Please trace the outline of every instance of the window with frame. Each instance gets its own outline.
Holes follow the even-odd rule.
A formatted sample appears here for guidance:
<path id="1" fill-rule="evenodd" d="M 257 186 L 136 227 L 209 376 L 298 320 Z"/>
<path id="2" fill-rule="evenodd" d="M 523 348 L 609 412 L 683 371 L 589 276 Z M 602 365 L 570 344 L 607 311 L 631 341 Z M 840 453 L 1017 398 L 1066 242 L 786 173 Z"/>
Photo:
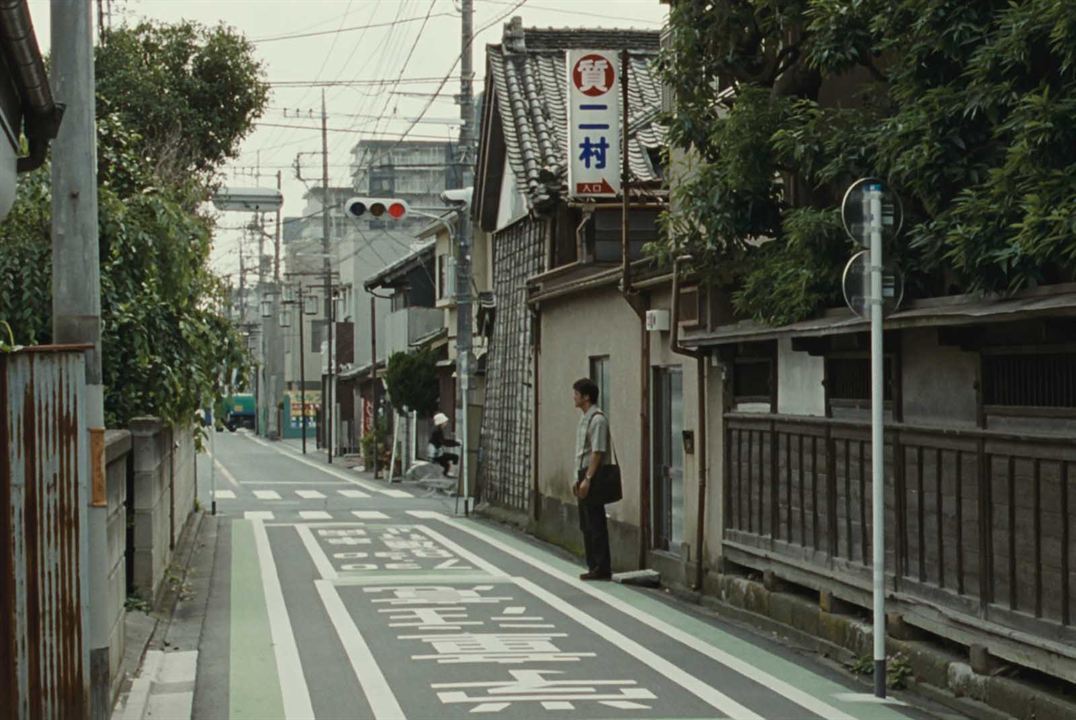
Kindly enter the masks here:
<path id="1" fill-rule="evenodd" d="M 447 255 L 437 255 L 437 297 L 440 301 L 446 298 L 447 278 Z"/>
<path id="2" fill-rule="evenodd" d="M 599 393 L 598 406 L 607 412 L 609 411 L 610 383 L 610 359 L 608 355 L 602 356 L 594 356 L 589 359 L 589 377 L 598 387 Z"/>
<path id="3" fill-rule="evenodd" d="M 982 381 L 983 405 L 994 407 L 1072 409 L 1076 408 L 1076 352 L 1054 352 L 1030 350 L 1022 352 L 1012 352 L 984 353 L 982 357 Z"/>
<path id="4" fill-rule="evenodd" d="M 762 356 L 754 357 L 736 357 L 733 362 L 733 378 L 732 382 L 734 399 L 735 404 L 748 403 L 771 403 L 773 395 L 773 358 Z"/>
<path id="5" fill-rule="evenodd" d="M 857 355 L 853 356 L 826 356 L 825 361 L 826 393 L 829 401 L 839 405 L 859 407 L 869 407 L 871 396 L 871 377 L 870 356 Z M 883 389 L 883 402 L 891 402 L 893 395 L 893 367 L 890 357 L 885 356 L 883 374 L 886 380 Z"/>

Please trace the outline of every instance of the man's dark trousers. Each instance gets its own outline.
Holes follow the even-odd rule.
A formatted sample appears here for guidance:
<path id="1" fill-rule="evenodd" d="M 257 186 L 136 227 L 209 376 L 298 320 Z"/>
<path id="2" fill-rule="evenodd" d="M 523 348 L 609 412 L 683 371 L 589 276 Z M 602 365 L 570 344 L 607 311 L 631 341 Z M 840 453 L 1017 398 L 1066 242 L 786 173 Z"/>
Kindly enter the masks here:
<path id="1" fill-rule="evenodd" d="M 607 519 L 604 505 L 580 500 L 578 505 L 579 511 L 580 527 L 584 540 L 585 557 L 588 569 L 592 573 L 600 575 L 611 575 L 611 562 L 608 532 Z"/>

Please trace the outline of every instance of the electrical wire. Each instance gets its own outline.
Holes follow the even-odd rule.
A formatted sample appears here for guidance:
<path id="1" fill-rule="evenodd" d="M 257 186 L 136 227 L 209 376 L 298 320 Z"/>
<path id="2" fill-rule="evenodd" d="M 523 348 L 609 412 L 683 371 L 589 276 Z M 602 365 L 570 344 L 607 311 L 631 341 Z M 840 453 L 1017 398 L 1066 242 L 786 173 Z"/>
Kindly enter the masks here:
<path id="1" fill-rule="evenodd" d="M 453 17 L 454 13 L 443 12 L 432 15 L 428 14 L 424 17 L 405 18 L 388 22 L 375 23 L 346 27 L 341 27 L 335 30 L 298 33 L 262 38 L 250 41 L 256 44 L 329 35 L 360 30 L 387 27 L 393 27 L 403 24 L 421 21 L 426 22 L 432 17 Z"/>

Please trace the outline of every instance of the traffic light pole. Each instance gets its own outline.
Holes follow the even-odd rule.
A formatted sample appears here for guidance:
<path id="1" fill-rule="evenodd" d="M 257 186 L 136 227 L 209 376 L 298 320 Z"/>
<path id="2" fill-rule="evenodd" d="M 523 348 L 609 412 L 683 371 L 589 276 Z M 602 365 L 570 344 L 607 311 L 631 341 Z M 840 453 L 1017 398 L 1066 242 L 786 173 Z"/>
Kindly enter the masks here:
<path id="1" fill-rule="evenodd" d="M 327 119 L 324 88 L 322 94 L 322 163 L 323 196 L 322 200 L 323 210 L 323 257 L 327 326 L 327 377 L 324 404 L 324 426 L 323 430 L 329 464 L 333 459 L 333 404 L 334 400 L 333 385 L 334 366 L 333 328 L 335 304 L 332 291 L 331 245 L 330 238 L 331 229 L 328 164 Z"/>

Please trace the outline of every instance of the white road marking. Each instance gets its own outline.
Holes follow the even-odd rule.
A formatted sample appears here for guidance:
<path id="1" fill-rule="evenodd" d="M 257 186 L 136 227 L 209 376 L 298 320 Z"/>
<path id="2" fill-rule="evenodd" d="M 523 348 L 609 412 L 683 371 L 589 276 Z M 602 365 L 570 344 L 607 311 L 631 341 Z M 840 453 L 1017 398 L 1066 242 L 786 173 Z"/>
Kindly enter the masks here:
<path id="1" fill-rule="evenodd" d="M 299 512 L 300 518 L 307 520 L 331 520 L 332 516 L 329 512 L 321 511 L 304 510 Z"/>
<path id="2" fill-rule="evenodd" d="M 372 653 L 342 601 L 334 585 L 327 580 L 316 580 L 315 584 L 339 638 L 349 659 L 355 675 L 358 680 L 369 703 L 376 720 L 402 720 L 405 716 L 391 688 Z"/>
<path id="3" fill-rule="evenodd" d="M 265 527 L 259 519 L 252 522 L 274 651 L 286 718 L 313 718 L 314 714 L 306 681 L 299 655 L 293 630 L 284 600 L 277 570 Z"/>
<path id="4" fill-rule="evenodd" d="M 216 467 L 224 478 L 228 482 L 235 488 L 238 489 L 241 484 L 233 474 L 218 460 L 214 459 L 213 461 Z"/>
<path id="5" fill-rule="evenodd" d="M 252 435 L 243 435 L 252 441 L 293 460 L 307 465 L 324 473 L 371 492 L 385 495 L 389 497 L 405 498 L 413 498 L 414 496 L 403 491 L 386 489 L 350 476 L 344 472 L 312 461 L 275 446 Z"/>
<path id="6" fill-rule="evenodd" d="M 494 537 L 435 511 L 427 511 L 429 516 L 477 538 L 550 576 L 569 584 L 596 599 L 702 654 L 755 682 L 774 691 L 790 701 L 827 720 L 856 720 L 855 718 L 785 681 L 686 632 L 664 622 L 618 598 L 603 592 L 525 553 L 507 545 L 497 543 Z M 564 602 L 528 580 L 519 577 L 516 582 L 552 598 L 546 602 Z M 594 622 L 586 624 L 608 640 L 612 637 L 596 629 L 601 624 Z M 759 717 L 745 708 L 750 715 L 735 714 L 734 717 Z M 569 615 L 577 615 L 578 611 L 570 606 Z M 418 516 L 417 512 L 410 512 L 414 516 Z"/>
<path id="7" fill-rule="evenodd" d="M 327 555 L 314 537 L 310 525 L 296 525 L 294 526 L 322 579 L 332 581 L 337 580 L 339 576 Z"/>
<path id="8" fill-rule="evenodd" d="M 661 674 L 733 720 L 765 720 L 761 716 L 657 654 L 597 619 L 582 612 L 564 599 L 523 577 L 514 577 L 513 582 L 519 587 L 560 612 L 566 617 L 577 622 L 655 671 Z M 494 575 L 505 575 L 505 572 L 432 529 L 420 525 L 423 532 L 436 540 L 448 549 Z M 437 519 L 470 533 L 490 544 L 491 540 L 439 514 Z M 558 572 L 535 560 L 534 566 L 550 574 Z M 515 555 L 512 547 L 498 546 L 503 551 Z M 647 625 L 653 618 L 648 618 Z"/>
<path id="9" fill-rule="evenodd" d="M 244 514 L 244 519 L 251 520 L 257 520 L 261 521 L 274 519 L 274 513 L 271 511 L 246 511 Z"/>
<path id="10" fill-rule="evenodd" d="M 389 516 L 382 512 L 378 511 L 365 511 L 357 510 L 351 512 L 355 517 L 362 520 L 385 520 L 389 519 Z"/>
<path id="11" fill-rule="evenodd" d="M 341 496 L 354 499 L 361 499 L 370 498 L 369 494 L 360 490 L 352 489 L 343 489 L 337 491 Z"/>
<path id="12" fill-rule="evenodd" d="M 255 490 L 253 493 L 255 497 L 261 500 L 280 500 L 281 496 L 276 491 L 268 490 Z"/>
<path id="13" fill-rule="evenodd" d="M 227 499 L 229 500 L 236 499 L 236 494 L 234 491 L 226 490 L 218 490 L 213 493 L 213 498 L 221 500 Z"/>
<path id="14" fill-rule="evenodd" d="M 298 490 L 294 492 L 303 499 L 324 499 L 326 496 L 322 493 L 318 491 L 314 490 Z"/>

